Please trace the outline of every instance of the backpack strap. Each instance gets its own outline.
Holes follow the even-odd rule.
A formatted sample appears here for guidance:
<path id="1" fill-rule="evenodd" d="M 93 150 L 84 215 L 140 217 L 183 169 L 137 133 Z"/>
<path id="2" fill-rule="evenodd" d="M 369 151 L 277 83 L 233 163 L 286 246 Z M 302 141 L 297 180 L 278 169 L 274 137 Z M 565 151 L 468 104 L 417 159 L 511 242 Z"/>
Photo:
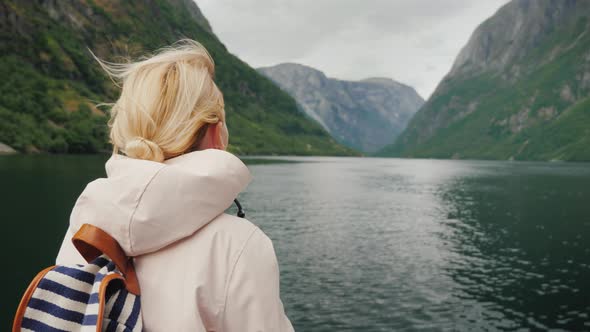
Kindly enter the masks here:
<path id="1" fill-rule="evenodd" d="M 115 264 L 118 269 L 124 276 L 126 289 L 130 292 L 136 295 L 140 295 L 140 290 L 138 281 L 134 267 L 132 258 L 127 256 L 116 240 L 103 230 L 95 226 L 88 224 L 83 224 L 75 234 L 72 239 L 73 244 L 86 261 L 90 262 L 96 258 L 103 254 L 107 255 Z"/>

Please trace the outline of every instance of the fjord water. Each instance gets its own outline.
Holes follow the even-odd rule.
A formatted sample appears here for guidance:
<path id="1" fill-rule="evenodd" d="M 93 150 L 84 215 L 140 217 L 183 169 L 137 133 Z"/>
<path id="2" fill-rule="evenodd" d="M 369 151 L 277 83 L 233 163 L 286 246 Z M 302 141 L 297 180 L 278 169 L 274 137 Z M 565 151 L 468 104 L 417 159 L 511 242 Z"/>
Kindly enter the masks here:
<path id="1" fill-rule="evenodd" d="M 297 331 L 427 331 L 562 330 L 590 330 L 590 163 L 560 163 L 378 159 L 368 158 L 294 158 L 298 163 L 249 165 L 255 179 L 240 198 L 249 219 L 260 226 L 273 240 L 281 271 L 281 291 L 286 310 Z M 88 181 L 104 175 L 104 156 L 11 156 L 0 158 L 0 189 L 4 263 L 9 272 L 3 274 L 2 323 L 8 326 L 19 297 L 36 271 L 52 262 L 62 238 L 73 203 Z"/>

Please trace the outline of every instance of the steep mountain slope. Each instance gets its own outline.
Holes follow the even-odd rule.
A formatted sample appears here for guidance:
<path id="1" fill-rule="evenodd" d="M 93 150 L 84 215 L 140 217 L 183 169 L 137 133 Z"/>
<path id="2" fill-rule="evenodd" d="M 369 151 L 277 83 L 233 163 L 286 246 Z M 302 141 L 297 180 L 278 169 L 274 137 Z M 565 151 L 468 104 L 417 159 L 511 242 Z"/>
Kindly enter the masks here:
<path id="1" fill-rule="evenodd" d="M 326 77 L 322 72 L 307 66 L 290 63 L 286 63 L 271 67 L 261 68 L 257 70 L 275 82 L 283 89 L 294 97 L 306 114 L 317 121 L 341 143 L 356 149 L 367 152 L 374 152 L 393 141 L 393 138 L 403 130 L 412 116 L 424 102 L 413 88 L 386 78 L 374 78 L 361 81 L 344 81 Z"/>
<path id="2" fill-rule="evenodd" d="M 130 1 L 80 0 L 51 0 L 25 1 L 8 0 L 0 2 L 0 126 L 0 141 L 22 151 L 81 152 L 94 152 L 107 149 L 105 109 L 98 109 L 93 105 L 99 102 L 113 102 L 117 97 L 118 91 L 93 60 L 87 48 L 92 49 L 99 57 L 109 60 L 121 60 L 122 56 L 136 57 L 186 37 L 201 41 L 211 53 L 217 65 L 216 81 L 225 95 L 230 133 L 230 148 L 239 153 L 250 154 L 349 154 L 350 150 L 336 143 L 323 128 L 301 114 L 294 100 L 257 72 L 229 53 L 212 32 L 208 22 L 193 0 L 152 0 Z"/>
<path id="3" fill-rule="evenodd" d="M 416 157 L 548 160 L 590 160 L 590 93 L 590 2 L 582 0 L 513 0 L 479 26 L 458 56 L 451 70 L 395 143 L 380 152 L 384 155 Z"/>

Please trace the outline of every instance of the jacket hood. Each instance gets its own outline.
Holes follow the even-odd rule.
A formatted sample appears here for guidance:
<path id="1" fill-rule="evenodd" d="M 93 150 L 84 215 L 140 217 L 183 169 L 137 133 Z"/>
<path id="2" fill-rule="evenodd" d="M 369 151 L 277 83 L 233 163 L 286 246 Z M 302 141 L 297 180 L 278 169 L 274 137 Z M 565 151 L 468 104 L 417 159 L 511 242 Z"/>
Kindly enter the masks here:
<path id="1" fill-rule="evenodd" d="M 89 183 L 76 202 L 70 217 L 70 227 L 75 233 L 85 222 L 99 227 L 116 239 L 128 256 L 135 256 L 155 251 L 191 235 L 226 210 L 241 191 L 245 189 L 251 179 L 250 172 L 240 159 L 230 153 L 221 150 L 209 149 L 193 152 L 169 159 L 162 163 L 131 158 L 120 155 L 113 155 L 106 163 L 107 178 L 101 178 Z"/>

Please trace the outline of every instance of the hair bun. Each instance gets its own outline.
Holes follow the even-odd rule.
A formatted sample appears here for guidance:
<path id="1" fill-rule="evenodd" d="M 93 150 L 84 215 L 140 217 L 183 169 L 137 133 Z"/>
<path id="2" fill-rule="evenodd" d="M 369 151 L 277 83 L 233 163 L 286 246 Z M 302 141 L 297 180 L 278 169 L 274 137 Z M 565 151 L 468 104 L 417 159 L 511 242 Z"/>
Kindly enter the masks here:
<path id="1" fill-rule="evenodd" d="M 124 153 L 129 157 L 138 159 L 149 160 L 159 162 L 164 162 L 164 155 L 162 149 L 154 142 L 144 138 L 140 137 L 136 137 L 126 143 Z"/>

